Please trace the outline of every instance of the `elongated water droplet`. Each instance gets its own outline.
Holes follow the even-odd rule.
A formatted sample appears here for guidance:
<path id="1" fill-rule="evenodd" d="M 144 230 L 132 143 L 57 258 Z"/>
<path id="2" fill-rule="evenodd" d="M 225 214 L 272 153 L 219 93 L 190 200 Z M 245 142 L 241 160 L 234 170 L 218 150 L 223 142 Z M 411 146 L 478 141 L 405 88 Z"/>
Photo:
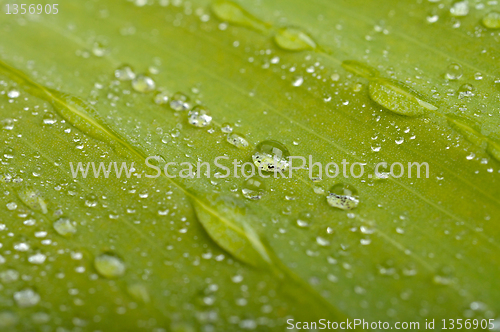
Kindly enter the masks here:
<path id="1" fill-rule="evenodd" d="M 135 79 L 136 75 L 131 66 L 125 64 L 121 66 L 115 70 L 115 76 L 118 80 L 123 81 L 129 81 Z"/>
<path id="2" fill-rule="evenodd" d="M 134 298 L 134 300 L 139 301 L 143 303 L 149 303 L 150 301 L 149 291 L 145 285 L 141 283 L 134 283 L 136 284 L 131 284 L 127 286 L 127 291 L 132 298 Z"/>
<path id="3" fill-rule="evenodd" d="M 245 198 L 252 200 L 257 200 L 261 199 L 264 194 L 265 190 L 265 186 L 262 178 L 258 176 L 253 176 L 245 181 L 242 188 L 242 193 Z"/>
<path id="4" fill-rule="evenodd" d="M 317 48 L 316 42 L 309 35 L 299 28 L 291 27 L 285 27 L 278 30 L 274 37 L 276 44 L 281 48 L 285 50 L 292 51 L 298 51 L 313 50 Z"/>
<path id="5" fill-rule="evenodd" d="M 141 74 L 140 73 L 132 82 L 132 88 L 138 92 L 144 93 L 149 92 L 154 90 L 156 85 L 153 79 L 145 75 Z"/>
<path id="6" fill-rule="evenodd" d="M 330 206 L 338 208 L 344 210 L 349 210 L 353 209 L 357 207 L 359 203 L 358 192 L 356 188 L 349 184 L 343 183 L 337 183 L 329 189 L 329 194 L 327 197 L 327 201 Z"/>
<path id="7" fill-rule="evenodd" d="M 34 211 L 39 211 L 45 214 L 48 212 L 47 203 L 42 196 L 39 191 L 29 188 L 24 189 L 17 192 L 18 196 L 24 204 Z"/>
<path id="8" fill-rule="evenodd" d="M 289 159 L 290 154 L 287 148 L 282 144 L 276 141 L 271 140 L 267 140 L 262 142 L 258 144 L 254 153 L 252 157 L 254 164 L 262 170 L 268 172 L 278 171 L 282 171 L 286 170 L 289 164 Z"/>
<path id="9" fill-rule="evenodd" d="M 347 60 L 342 62 L 342 67 L 347 70 L 357 75 L 361 76 L 365 78 L 372 78 L 378 76 L 379 74 L 378 70 L 372 67 L 358 61 L 352 60 Z"/>
<path id="10" fill-rule="evenodd" d="M 201 128 L 202 127 L 206 127 L 210 124 L 212 120 L 212 116 L 209 115 L 209 110 L 202 106 L 195 106 L 188 114 L 188 121 L 192 126 Z"/>
<path id="11" fill-rule="evenodd" d="M 469 12 L 469 5 L 468 0 L 460 0 L 453 3 L 450 9 L 450 12 L 452 16 L 459 17 L 466 16 Z"/>
<path id="12" fill-rule="evenodd" d="M 249 145 L 248 141 L 245 139 L 243 135 L 236 132 L 231 132 L 233 133 L 229 133 L 227 137 L 227 141 L 238 148 L 243 149 L 248 147 Z"/>
<path id="13" fill-rule="evenodd" d="M 76 227 L 76 223 L 72 221 L 68 218 L 61 218 L 59 219 L 53 223 L 53 226 L 57 233 L 63 236 L 68 237 L 76 233 L 77 229 Z"/>
<path id="14" fill-rule="evenodd" d="M 8 97 L 12 99 L 18 98 L 20 96 L 20 92 L 18 90 L 14 89 L 10 90 L 7 94 Z"/>
<path id="15" fill-rule="evenodd" d="M 423 96 L 402 83 L 398 81 L 384 78 L 378 78 L 371 81 L 369 85 L 369 94 L 371 99 L 380 105 L 400 115 L 413 116 L 422 115 L 426 110 L 437 111 L 437 107 L 425 101 Z"/>
<path id="16" fill-rule="evenodd" d="M 15 293 L 13 297 L 17 305 L 22 308 L 32 307 L 38 304 L 40 300 L 40 295 L 30 288 L 29 288 L 22 290 Z"/>
<path id="17" fill-rule="evenodd" d="M 124 262 L 118 257 L 112 254 L 102 254 L 94 259 L 94 266 L 98 273 L 102 276 L 109 279 L 117 278 L 124 275 L 126 268 Z"/>
<path id="18" fill-rule="evenodd" d="M 500 12 L 494 11 L 492 11 L 485 15 L 482 20 L 482 23 L 486 28 L 491 29 L 500 29 Z"/>
<path id="19" fill-rule="evenodd" d="M 211 7 L 213 12 L 220 20 L 224 21 L 256 30 L 262 32 L 266 32 L 268 29 L 268 25 L 255 17 L 244 9 L 239 5 L 232 1 L 224 0 L 220 0 L 214 2 Z"/>
<path id="20" fill-rule="evenodd" d="M 485 148 L 486 141 L 484 137 L 481 133 L 480 126 L 477 122 L 472 119 L 452 114 L 448 114 L 447 117 L 448 124 L 455 130 L 459 133 L 464 136 L 465 139 L 479 147 Z"/>
<path id="21" fill-rule="evenodd" d="M 172 110 L 177 111 L 186 111 L 190 109 L 191 109 L 192 105 L 191 104 L 190 98 L 184 94 L 180 92 L 176 92 L 172 97 L 170 101 L 170 106 Z"/>
<path id="22" fill-rule="evenodd" d="M 446 71 L 445 78 L 449 80 L 457 80 L 461 78 L 463 74 L 462 68 L 459 64 L 455 63 L 453 63 L 448 66 Z"/>

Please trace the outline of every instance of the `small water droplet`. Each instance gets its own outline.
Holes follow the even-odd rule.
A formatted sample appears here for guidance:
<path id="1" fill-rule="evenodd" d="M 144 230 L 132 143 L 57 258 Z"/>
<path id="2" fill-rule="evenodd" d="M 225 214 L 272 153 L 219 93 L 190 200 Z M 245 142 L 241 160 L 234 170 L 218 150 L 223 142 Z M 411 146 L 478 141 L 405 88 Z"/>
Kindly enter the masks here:
<path id="1" fill-rule="evenodd" d="M 301 76 L 297 76 L 299 77 L 296 77 L 292 83 L 292 84 L 294 87 L 298 87 L 302 85 L 304 81 L 303 77 Z"/>
<path id="2" fill-rule="evenodd" d="M 316 241 L 318 245 L 325 247 L 330 245 L 330 241 L 329 241 L 326 239 L 322 237 L 318 236 L 317 238 L 316 236 Z"/>
<path id="3" fill-rule="evenodd" d="M 195 127 L 199 127 L 199 128 L 208 126 L 211 122 L 212 118 L 209 114 L 209 110 L 202 106 L 195 106 L 188 114 L 188 121 L 191 125 Z"/>
<path id="4" fill-rule="evenodd" d="M 282 171 L 286 170 L 289 164 L 289 159 L 290 154 L 287 148 L 282 144 L 276 141 L 271 140 L 267 140 L 262 142 L 258 144 L 254 153 L 252 157 L 254 164 L 262 170 L 268 172 L 278 171 Z"/>
<path id="5" fill-rule="evenodd" d="M 327 201 L 330 206 L 338 208 L 344 210 L 349 210 L 353 209 L 357 207 L 359 203 L 358 192 L 356 188 L 349 184 L 343 183 L 338 183 L 333 185 L 329 191 L 329 195 L 327 197 Z"/>
<path id="6" fill-rule="evenodd" d="M 131 66 L 127 65 L 123 65 L 121 66 L 115 70 L 115 76 L 118 80 L 123 81 L 129 81 L 135 79 L 136 75 L 133 70 Z"/>
<path id="7" fill-rule="evenodd" d="M 172 97 L 170 101 L 170 106 L 172 110 L 177 111 L 186 111 L 190 109 L 191 109 L 192 105 L 191 106 L 190 98 L 184 94 L 180 92 L 176 92 Z"/>
<path id="8" fill-rule="evenodd" d="M 227 141 L 238 148 L 243 149 L 248 147 L 249 145 L 248 141 L 244 138 L 244 136 L 238 133 L 234 132 L 227 135 Z"/>
<path id="9" fill-rule="evenodd" d="M 463 72 L 462 68 L 459 64 L 455 63 L 451 63 L 447 68 L 446 74 L 445 75 L 446 79 L 451 80 L 457 80 L 461 78 L 463 74 Z"/>
<path id="10" fill-rule="evenodd" d="M 404 137 L 400 137 L 395 139 L 395 143 L 399 145 L 403 143 L 404 143 Z"/>
<path id="11" fill-rule="evenodd" d="M 461 17 L 466 16 L 469 12 L 469 4 L 467 0 L 460 0 L 453 3 L 450 9 L 450 14 L 453 16 L 457 17 Z"/>
<path id="12" fill-rule="evenodd" d="M 22 308 L 32 307 L 38 304 L 40 300 L 40 295 L 30 288 L 29 288 L 22 290 L 15 293 L 13 297 L 17 305 Z"/>
<path id="13" fill-rule="evenodd" d="M 500 29 L 500 12 L 495 11 L 491 11 L 484 16 L 482 20 L 482 23 L 486 28 L 491 29 Z"/>
<path id="14" fill-rule="evenodd" d="M 20 92 L 18 90 L 14 89 L 10 90 L 7 94 L 8 97 L 12 99 L 18 98 L 20 96 Z"/>
<path id="15" fill-rule="evenodd" d="M 97 57 L 103 57 L 108 51 L 104 44 L 100 42 L 95 42 L 93 45 L 92 49 L 92 53 Z"/>
<path id="16" fill-rule="evenodd" d="M 145 75 L 141 74 L 140 73 L 132 82 L 132 88 L 138 92 L 144 93 L 152 91 L 155 89 L 155 83 L 153 79 Z"/>
<path id="17" fill-rule="evenodd" d="M 68 218 L 61 218 L 59 219 L 53 223 L 53 226 L 57 233 L 63 236 L 68 237 L 76 233 L 77 232 L 76 223 L 72 221 Z"/>
<path id="18" fill-rule="evenodd" d="M 296 51 L 313 50 L 317 48 L 317 45 L 313 38 L 299 28 L 291 27 L 285 27 L 278 30 L 274 37 L 276 44 L 281 48 L 285 50 L 292 51 Z"/>
<path id="19" fill-rule="evenodd" d="M 224 133 L 231 133 L 233 130 L 232 126 L 230 125 L 232 124 L 227 123 L 223 123 L 221 126 L 221 131 Z"/>
<path id="20" fill-rule="evenodd" d="M 159 105 L 167 104 L 169 100 L 169 95 L 167 92 L 163 91 L 156 94 L 156 96 L 154 98 L 154 102 Z"/>
<path id="21" fill-rule="evenodd" d="M 261 177 L 257 176 L 253 176 L 245 181 L 242 188 L 242 193 L 245 198 L 252 200 L 257 200 L 261 199 L 264 194 L 265 190 L 265 186 Z"/>
<path id="22" fill-rule="evenodd" d="M 102 254 L 94 259 L 94 266 L 99 274 L 104 277 L 110 279 L 117 278 L 124 275 L 126 268 L 124 262 L 118 257 L 112 254 Z"/>

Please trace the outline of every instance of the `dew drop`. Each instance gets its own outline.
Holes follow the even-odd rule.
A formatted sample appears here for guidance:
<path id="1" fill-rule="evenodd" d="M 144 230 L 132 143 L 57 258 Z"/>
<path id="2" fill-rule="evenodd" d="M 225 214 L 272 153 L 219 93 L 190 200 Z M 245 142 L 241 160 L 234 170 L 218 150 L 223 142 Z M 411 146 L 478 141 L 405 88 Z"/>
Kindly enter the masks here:
<path id="1" fill-rule="evenodd" d="M 214 1 L 211 8 L 213 12 L 220 20 L 224 21 L 256 30 L 262 32 L 268 31 L 267 25 L 249 13 L 239 5 L 232 1 L 224 0 Z"/>
<path id="2" fill-rule="evenodd" d="M 445 73 L 445 78 L 449 80 L 457 80 L 461 78 L 463 74 L 462 68 L 459 64 L 455 63 L 451 63 L 447 68 L 446 75 Z"/>
<path id="3" fill-rule="evenodd" d="M 318 236 L 317 238 L 316 236 L 316 241 L 318 245 L 325 247 L 330 245 L 330 241 L 329 241 L 326 239 L 322 237 Z"/>
<path id="4" fill-rule="evenodd" d="M 450 10 L 451 15 L 457 17 L 461 17 L 466 16 L 469 12 L 469 4 L 467 0 L 461 0 L 454 2 L 451 7 Z"/>
<path id="5" fill-rule="evenodd" d="M 156 96 L 154 98 L 154 102 L 159 105 L 167 104 L 169 100 L 169 95 L 167 92 L 163 91 L 156 94 Z"/>
<path id="6" fill-rule="evenodd" d="M 103 43 L 99 42 L 95 42 L 93 45 L 92 49 L 92 53 L 97 57 L 102 57 L 107 54 L 107 49 Z"/>
<path id="7" fill-rule="evenodd" d="M 458 92 L 458 97 L 459 99 L 463 99 L 465 97 L 472 97 L 476 94 L 474 94 L 475 89 L 474 88 L 471 84 L 466 83 L 462 85 L 461 85 L 457 92 Z"/>
<path id="8" fill-rule="evenodd" d="M 133 70 L 131 66 L 127 65 L 123 65 L 121 66 L 115 70 L 115 74 L 114 72 L 116 78 L 121 81 L 129 81 L 135 79 L 136 75 Z"/>
<path id="9" fill-rule="evenodd" d="M 192 105 L 191 106 L 190 98 L 184 94 L 180 92 L 176 92 L 172 97 L 170 101 L 170 106 L 172 110 L 177 111 L 186 111 L 190 109 L 191 109 Z"/>
<path id="10" fill-rule="evenodd" d="M 12 99 L 18 98 L 20 96 L 20 92 L 17 90 L 13 89 L 11 90 L 7 93 L 7 96 Z"/>
<path id="11" fill-rule="evenodd" d="M 243 149 L 248 147 L 249 145 L 248 141 L 244 138 L 244 136 L 238 133 L 234 132 L 227 135 L 227 141 L 238 148 Z"/>
<path id="12" fill-rule="evenodd" d="M 13 297 L 17 305 L 21 308 L 33 307 L 34 306 L 38 304 L 40 300 L 40 295 L 30 288 L 29 288 L 22 290 L 15 293 Z"/>
<path id="13" fill-rule="evenodd" d="M 221 131 L 224 133 L 231 133 L 233 130 L 232 126 L 230 125 L 232 124 L 227 123 L 223 123 L 221 126 Z"/>
<path id="14" fill-rule="evenodd" d="M 276 141 L 271 140 L 267 140 L 262 142 L 258 144 L 254 153 L 252 157 L 254 164 L 262 170 L 268 172 L 278 171 L 282 171 L 286 170 L 289 164 L 289 159 L 290 154 L 287 148 L 282 144 Z"/>
<path id="15" fill-rule="evenodd" d="M 327 197 L 327 201 L 330 206 L 338 208 L 344 210 L 349 210 L 353 209 L 357 207 L 359 203 L 358 192 L 356 188 L 349 184 L 343 183 L 337 183 L 330 188 L 329 193 Z"/>
<path id="16" fill-rule="evenodd" d="M 210 124 L 212 120 L 212 116 L 209 115 L 209 110 L 202 106 L 195 106 L 188 114 L 188 121 L 192 126 L 202 128 L 202 127 L 206 127 Z"/>
<path id="17" fill-rule="evenodd" d="M 155 83 L 153 79 L 149 77 L 142 74 L 139 74 L 132 82 L 132 88 L 138 92 L 144 93 L 152 91 L 155 89 Z"/>
<path id="18" fill-rule="evenodd" d="M 144 303 L 149 303 L 150 299 L 149 292 L 145 285 L 141 283 L 136 283 L 134 284 L 128 285 L 127 290 L 128 294 L 137 301 Z"/>
<path id="19" fill-rule="evenodd" d="M 48 211 L 46 202 L 38 191 L 33 189 L 27 188 L 18 192 L 18 196 L 22 201 L 25 204 L 31 209 L 37 211 L 41 211 L 45 215 Z"/>
<path id="20" fill-rule="evenodd" d="M 76 233 L 77 232 L 76 223 L 72 221 L 68 218 L 61 218 L 59 219 L 53 223 L 53 227 L 56 231 L 59 234 L 63 236 L 68 237 Z"/>
<path id="21" fill-rule="evenodd" d="M 301 76 L 297 76 L 299 77 L 295 77 L 294 82 L 293 80 L 292 84 L 294 87 L 298 87 L 302 85 L 304 81 L 303 77 Z"/>
<path id="22" fill-rule="evenodd" d="M 486 28 L 491 29 L 500 29 L 500 12 L 494 11 L 487 13 L 484 17 L 483 16 L 482 23 Z"/>
<path id="23" fill-rule="evenodd" d="M 299 28 L 291 27 L 285 27 L 278 30 L 274 37 L 274 40 L 279 47 L 285 50 L 292 51 L 296 51 L 313 50 L 317 48 L 317 45 L 313 38 Z"/>
<path id="24" fill-rule="evenodd" d="M 110 279 L 117 278 L 124 275 L 126 268 L 124 263 L 121 259 L 116 256 L 112 254 L 102 254 L 94 259 L 94 266 L 99 274 L 104 277 Z"/>
<path id="25" fill-rule="evenodd" d="M 264 194 L 265 192 L 265 186 L 261 177 L 257 176 L 253 176 L 253 177 L 247 179 L 244 183 L 242 189 L 242 193 L 245 198 L 252 200 L 260 200 Z"/>

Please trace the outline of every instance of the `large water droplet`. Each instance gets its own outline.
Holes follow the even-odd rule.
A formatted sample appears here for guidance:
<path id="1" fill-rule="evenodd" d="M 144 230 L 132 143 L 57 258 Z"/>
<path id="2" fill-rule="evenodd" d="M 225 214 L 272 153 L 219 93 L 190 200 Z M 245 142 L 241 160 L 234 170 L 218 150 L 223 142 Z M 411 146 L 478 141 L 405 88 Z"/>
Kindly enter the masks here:
<path id="1" fill-rule="evenodd" d="M 458 89 L 458 97 L 459 99 L 463 99 L 465 97 L 473 97 L 474 95 L 474 88 L 471 84 L 465 83 Z"/>
<path id="2" fill-rule="evenodd" d="M 18 90 L 14 89 L 10 90 L 7 94 L 8 97 L 14 99 L 19 97 L 20 96 L 20 92 Z"/>
<path id="3" fill-rule="evenodd" d="M 68 218 L 61 218 L 59 219 L 53 223 L 53 226 L 57 233 L 63 236 L 68 237 L 76 233 L 77 229 L 76 227 L 76 223 L 72 221 Z"/>
<path id="4" fill-rule="evenodd" d="M 349 184 L 343 183 L 337 183 L 329 189 L 329 194 L 327 197 L 327 201 L 330 206 L 338 208 L 344 210 L 349 210 L 353 209 L 357 207 L 359 203 L 358 192 L 356 188 Z"/>
<path id="5" fill-rule="evenodd" d="M 116 278 L 124 275 L 126 268 L 124 262 L 118 257 L 114 255 L 110 254 L 103 254 L 95 258 L 94 262 L 94 266 L 99 274 L 104 277 L 110 279 Z"/>
<path id="6" fill-rule="evenodd" d="M 209 110 L 202 106 L 195 106 L 188 114 L 188 121 L 192 126 L 199 127 L 199 128 L 208 126 L 211 122 L 213 117 L 209 115 Z"/>
<path id="7" fill-rule="evenodd" d="M 172 97 L 170 101 L 170 107 L 175 111 L 186 111 L 190 109 L 191 109 L 192 105 L 191 106 L 190 98 L 184 94 L 180 92 L 176 92 Z"/>
<path id="8" fill-rule="evenodd" d="M 492 29 L 500 29 L 500 12 L 494 11 L 492 11 L 485 15 L 482 20 L 482 24 L 487 28 Z"/>
<path id="9" fill-rule="evenodd" d="M 137 91 L 143 93 L 149 92 L 154 90 L 155 88 L 155 83 L 153 79 L 149 77 L 142 74 L 139 74 L 132 82 L 132 88 Z"/>
<path id="10" fill-rule="evenodd" d="M 263 182 L 263 179 L 258 176 L 253 176 L 245 181 L 242 188 L 242 193 L 245 198 L 252 200 L 257 200 L 261 199 L 265 191 L 265 186 Z"/>
<path id="11" fill-rule="evenodd" d="M 317 45 L 313 38 L 300 29 L 293 27 L 285 27 L 278 30 L 278 31 L 274 37 L 276 44 L 281 48 L 285 50 L 292 51 L 296 51 L 313 50 L 317 48 Z"/>
<path id="12" fill-rule="evenodd" d="M 463 74 L 463 72 L 462 68 L 459 64 L 455 63 L 453 63 L 448 66 L 446 71 L 445 78 L 449 80 L 457 80 L 461 78 Z"/>
<path id="13" fill-rule="evenodd" d="M 390 79 L 380 78 L 370 80 L 369 89 L 369 94 L 371 99 L 380 105 L 398 114 L 409 116 L 415 116 L 423 114 L 426 110 L 437 111 L 437 107 L 425 101 L 424 97 L 409 87 L 398 81 Z"/>
<path id="14" fill-rule="evenodd" d="M 236 132 L 232 132 L 227 135 L 227 141 L 238 148 L 243 149 L 248 147 L 249 145 L 248 141 L 244 138 L 244 136 Z"/>
<path id="15" fill-rule="evenodd" d="M 235 24 L 249 28 L 254 29 L 261 32 L 266 32 L 268 29 L 268 25 L 255 17 L 249 13 L 239 5 L 234 2 L 226 0 L 215 1 L 212 5 L 212 10 L 219 19 L 230 23 Z"/>
<path id="16" fill-rule="evenodd" d="M 262 170 L 268 172 L 278 171 L 282 171 L 286 170 L 289 164 L 288 158 L 290 154 L 287 148 L 282 144 L 276 141 L 271 140 L 267 140 L 262 142 L 258 144 L 254 153 L 252 157 L 254 164 Z"/>

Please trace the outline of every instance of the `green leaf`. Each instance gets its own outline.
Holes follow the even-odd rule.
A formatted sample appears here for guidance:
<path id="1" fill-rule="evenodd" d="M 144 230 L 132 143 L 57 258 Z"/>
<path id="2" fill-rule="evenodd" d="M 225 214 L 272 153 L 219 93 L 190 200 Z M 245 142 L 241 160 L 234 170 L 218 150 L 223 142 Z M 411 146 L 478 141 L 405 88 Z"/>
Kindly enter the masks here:
<path id="1" fill-rule="evenodd" d="M 235 330 L 280 331 L 289 327 L 286 321 L 353 320 L 421 323 L 435 319 L 437 329 L 443 329 L 443 319 L 499 319 L 500 129 L 498 89 L 498 37 L 494 3 L 324 1 L 272 0 L 262 2 L 137 0 L 72 2 L 60 3 L 57 14 L 14 14 L 13 4 L 0 15 L 0 191 L 0 327 L 2 331 L 50 330 L 231 331 Z M 259 178 L 255 187 L 242 175 L 223 177 L 224 169 L 215 167 L 215 157 L 233 173 L 232 160 L 257 166 L 272 159 L 275 149 L 322 164 L 322 177 L 318 165 L 293 171 L 293 177 Z M 375 173 L 377 164 L 383 161 L 389 165 L 428 163 L 429 175 L 396 176 Z M 71 175 L 89 162 L 102 163 L 100 178 Z M 182 178 L 154 175 L 171 161 L 170 174 L 187 171 L 190 162 L 199 176 Z M 348 166 L 333 179 L 325 174 L 326 164 L 345 160 Z M 347 173 L 352 165 L 356 175 L 360 165 L 366 171 L 360 178 Z M 282 162 L 278 168 L 286 175 L 293 166 Z M 119 178 L 114 172 L 127 162 Z"/>

